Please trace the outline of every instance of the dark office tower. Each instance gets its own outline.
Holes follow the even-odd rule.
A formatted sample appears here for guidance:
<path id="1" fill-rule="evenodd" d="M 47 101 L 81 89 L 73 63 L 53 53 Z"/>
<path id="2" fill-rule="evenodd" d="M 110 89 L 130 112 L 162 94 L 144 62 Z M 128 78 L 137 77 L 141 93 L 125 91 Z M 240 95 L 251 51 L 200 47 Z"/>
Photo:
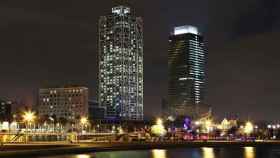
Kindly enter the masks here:
<path id="1" fill-rule="evenodd" d="M 98 99 L 99 105 L 105 107 L 106 112 L 105 117 L 108 119 L 133 120 L 143 120 L 143 23 L 141 18 L 135 16 L 130 7 L 124 5 L 120 5 L 112 8 L 112 11 L 109 15 L 100 17 L 99 22 L 98 61 L 99 70 L 98 79 Z"/>
<path id="2" fill-rule="evenodd" d="M 181 116 L 185 116 L 187 115 L 193 117 L 197 116 L 199 107 L 203 102 L 204 98 L 205 78 L 205 70 L 206 52 L 204 46 L 203 38 L 196 27 L 190 26 L 182 26 L 178 27 L 175 27 L 174 31 L 169 39 L 168 71 L 169 71 L 168 78 L 168 110 L 170 115 Z"/>

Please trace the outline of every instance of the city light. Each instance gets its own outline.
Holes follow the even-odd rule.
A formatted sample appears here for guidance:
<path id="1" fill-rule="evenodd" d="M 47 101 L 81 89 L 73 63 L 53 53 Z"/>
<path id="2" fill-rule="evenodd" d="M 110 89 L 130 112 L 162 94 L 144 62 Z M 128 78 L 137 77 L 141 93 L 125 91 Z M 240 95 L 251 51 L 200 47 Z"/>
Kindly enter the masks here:
<path id="1" fill-rule="evenodd" d="M 189 33 L 197 35 L 199 34 L 198 28 L 193 26 L 187 25 L 185 26 L 175 27 L 174 30 L 174 35 L 186 34 Z"/>
<path id="2" fill-rule="evenodd" d="M 244 129 L 244 133 L 248 135 L 249 135 L 253 132 L 254 128 L 253 124 L 252 123 L 248 121 L 245 125 Z"/>
<path id="3" fill-rule="evenodd" d="M 156 122 L 157 125 L 162 125 L 163 123 L 162 119 L 160 118 L 158 118 Z"/>
<path id="4" fill-rule="evenodd" d="M 272 125 L 268 125 L 267 128 L 270 129 L 272 128 Z"/>
<path id="5" fill-rule="evenodd" d="M 255 148 L 253 147 L 245 147 L 244 150 L 244 157 L 247 158 L 255 158 Z"/>
<path id="6" fill-rule="evenodd" d="M 151 131 L 154 135 L 158 136 L 162 136 L 166 135 L 167 131 L 166 131 L 164 126 L 163 123 L 162 119 L 158 118 L 156 122 L 156 124 L 151 127 Z"/>
<path id="7" fill-rule="evenodd" d="M 90 158 L 91 156 L 90 155 L 82 154 L 81 155 L 77 155 L 76 158 Z"/>
<path id="8" fill-rule="evenodd" d="M 201 122 L 197 121 L 196 120 L 195 125 L 199 126 L 197 125 L 200 125 L 200 123 Z"/>
<path id="9" fill-rule="evenodd" d="M 270 120 L 277 118 L 278 110 L 271 105 L 277 98 L 270 97 L 277 93 L 278 89 L 268 89 L 257 85 L 266 84 L 268 78 L 278 72 L 268 73 L 272 66 L 276 71 L 279 65 L 272 65 L 267 61 L 260 60 L 263 72 L 257 80 L 266 79 L 255 86 L 247 84 L 256 80 L 254 73 L 234 73 L 243 83 L 238 83 L 230 77 L 217 81 L 221 85 L 226 84 L 227 88 L 209 89 L 215 98 L 207 98 L 208 88 L 217 86 L 208 84 L 208 74 L 216 70 L 208 71 L 208 44 L 212 42 L 219 52 L 212 68 L 219 68 L 219 72 L 212 74 L 213 78 L 219 79 L 241 68 L 245 69 L 249 72 L 255 72 L 259 67 L 257 61 L 255 66 L 245 67 L 252 62 L 230 64 L 233 60 L 241 58 L 262 58 L 263 52 L 267 55 L 277 54 L 277 46 L 267 50 L 264 45 L 270 45 L 275 38 L 269 34 L 264 38 L 259 39 L 257 35 L 262 32 L 252 32 L 250 38 L 237 43 L 230 37 L 235 34 L 238 39 L 247 34 L 248 28 L 252 28 L 246 20 L 257 19 L 249 16 L 251 9 L 241 8 L 226 24 L 222 23 L 213 24 L 214 32 L 206 33 L 209 29 L 203 20 L 209 20 L 195 14 L 192 3 L 169 2 L 176 8 L 171 9 L 170 15 L 162 14 L 161 4 L 154 6 L 146 2 L 151 9 L 144 15 L 153 15 L 146 20 L 137 15 L 136 8 L 145 8 L 144 4 L 140 6 L 128 0 L 114 0 L 106 4 L 98 5 L 93 2 L 86 4 L 77 4 L 78 7 L 66 6 L 48 7 L 55 5 L 50 3 L 42 5 L 43 10 L 32 8 L 35 14 L 46 12 L 52 15 L 56 15 L 58 9 L 62 11 L 66 9 L 68 15 L 80 15 L 73 17 L 67 16 L 66 22 L 52 23 L 51 29 L 34 30 L 25 28 L 37 28 L 39 21 L 41 28 L 48 28 L 51 17 L 39 16 L 34 19 L 33 15 L 5 16 L 6 25 L 2 28 L 2 32 L 7 32 L 3 39 L 4 43 L 2 59 L 3 72 L 4 80 L 1 80 L 0 114 L 0 157 L 18 157 L 47 156 L 61 158 L 71 154 L 73 158 L 110 157 L 178 158 L 183 157 L 206 158 L 229 157 L 240 157 L 249 158 L 277 156 L 280 143 L 280 120 Z M 162 34 L 158 32 L 179 22 L 177 17 L 186 14 L 191 16 L 198 21 L 202 20 L 198 27 L 192 26 L 197 24 L 182 25 Z M 81 33 L 79 29 L 69 29 L 73 24 L 71 20 L 76 20 L 75 26 L 87 29 L 88 23 L 86 17 L 95 17 L 96 28 L 97 32 L 86 31 L 80 35 L 78 41 L 76 35 Z M 14 63 L 30 63 L 34 63 L 24 69 L 25 77 L 10 75 L 6 72 L 15 71 Z M 91 72 L 96 78 L 96 82 L 90 80 L 87 87 L 78 86 L 88 80 L 87 72 Z M 146 40 L 145 30 L 146 21 L 148 26 L 155 24 L 153 28 L 157 32 L 150 32 Z M 232 6 L 219 5 L 216 10 L 230 11 L 224 15 L 230 15 Z M 25 11 L 35 5 L 22 3 L 17 9 Z M 106 13 L 100 14 L 104 6 L 118 4 Z M 14 56 L 16 51 L 30 52 L 26 58 L 19 56 Z M 159 22 L 169 17 L 174 17 L 173 23 L 168 24 Z M 213 99 L 223 101 L 220 106 L 214 104 Z M 201 8 L 196 9 L 202 14 L 207 12 L 206 8 Z M 146 57 L 150 64 L 146 66 L 144 61 L 146 54 L 152 54 Z M 95 53 L 78 54 L 88 49 Z M 229 54 L 227 59 L 222 58 L 223 51 Z M 94 68 L 87 68 L 88 64 L 96 62 Z M 223 14 L 210 23 L 216 23 L 218 19 L 223 19 Z M 143 47 L 146 43 L 151 46 L 148 51 Z M 244 57 L 244 51 L 253 51 Z M 234 4 L 234 8 L 240 8 L 241 4 Z M 153 68 L 152 62 L 161 64 Z M 78 70 L 87 73 L 82 77 Z M 214 37 L 204 37 L 203 32 Z M 144 72 L 149 67 L 148 78 Z M 32 37 L 22 39 L 23 34 Z M 86 59 L 94 54 L 97 58 Z M 144 94 L 145 86 L 150 93 Z M 162 71 L 166 71 L 165 75 L 158 75 Z M 264 63 L 271 67 L 263 68 Z M 231 85 L 244 85 L 237 88 Z M 240 30 L 239 26 L 245 27 L 239 32 L 235 32 Z M 234 97 L 230 95 L 237 95 L 246 97 Z M 184 10 L 183 14 L 175 9 Z M 62 75 L 71 72 L 71 76 Z M 98 10 L 95 12 L 87 12 L 90 10 Z M 165 65 L 161 60 L 165 57 Z M 8 80 L 16 80 L 15 84 Z M 6 101 L 7 97 L 14 101 Z M 232 105 L 237 108 L 227 108 Z M 91 36 L 97 37 L 86 40 Z M 69 54 L 73 55 L 69 61 Z M 138 152 L 138 148 L 145 151 Z M 211 38 L 215 41 L 206 41 Z M 235 26 L 235 21 L 240 22 Z M 68 38 L 73 38 L 69 43 Z M 228 84 L 224 79 L 229 79 Z M 10 21 L 14 25 L 8 25 Z M 267 17 L 269 23 L 271 18 Z M 84 15 L 90 13 L 94 15 Z"/>
<path id="10" fill-rule="evenodd" d="M 211 132 L 213 129 L 212 124 L 212 120 L 206 120 L 205 123 L 205 127 L 207 131 L 207 133 Z"/>
<path id="11" fill-rule="evenodd" d="M 84 125 L 88 125 L 89 122 L 87 117 L 82 117 L 80 120 L 81 125 L 86 126 Z"/>
<path id="12" fill-rule="evenodd" d="M 152 151 L 152 158 L 167 158 L 167 155 L 166 150 L 163 150 L 155 149 L 153 150 Z"/>
<path id="13" fill-rule="evenodd" d="M 212 125 L 212 121 L 211 120 L 207 120 L 205 123 L 206 127 L 208 127 Z"/>
<path id="14" fill-rule="evenodd" d="M 121 126 L 117 128 L 119 134 L 124 134 L 124 131 L 122 127 Z"/>
<path id="15" fill-rule="evenodd" d="M 203 153 L 203 157 L 206 158 L 215 158 L 214 149 L 213 148 L 203 147 L 202 149 Z"/>
<path id="16" fill-rule="evenodd" d="M 23 117 L 23 121 L 29 123 L 30 123 L 34 122 L 36 118 L 35 113 L 35 112 L 30 111 L 26 111 L 25 113 L 24 111 Z"/>

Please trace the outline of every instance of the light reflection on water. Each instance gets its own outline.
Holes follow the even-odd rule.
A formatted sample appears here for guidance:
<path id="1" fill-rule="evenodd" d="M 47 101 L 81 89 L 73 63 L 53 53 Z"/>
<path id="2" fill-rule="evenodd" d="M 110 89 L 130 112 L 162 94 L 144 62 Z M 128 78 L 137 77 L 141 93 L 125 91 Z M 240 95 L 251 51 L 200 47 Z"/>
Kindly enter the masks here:
<path id="1" fill-rule="evenodd" d="M 61 156 L 39 157 L 35 158 L 279 158 L 280 150 L 275 149 L 259 148 L 250 147 L 238 148 L 214 148 L 205 147 L 201 148 L 170 149 L 162 150 L 158 149 L 150 150 L 145 150 L 123 151 L 100 152 L 85 154 L 67 155 Z"/>
<path id="2" fill-rule="evenodd" d="M 256 153 L 254 152 L 256 152 L 254 147 L 244 147 L 244 158 L 255 158 Z"/>
<path id="3" fill-rule="evenodd" d="M 203 158 L 215 158 L 215 156 L 214 149 L 212 148 L 204 147 L 202 148 L 203 154 Z"/>
<path id="4" fill-rule="evenodd" d="M 91 158 L 91 155 L 85 154 L 81 154 L 79 155 L 78 155 L 74 158 Z"/>
<path id="5" fill-rule="evenodd" d="M 156 149 L 152 150 L 152 158 L 167 158 L 167 154 L 165 153 L 168 151 L 164 150 L 163 150 Z"/>

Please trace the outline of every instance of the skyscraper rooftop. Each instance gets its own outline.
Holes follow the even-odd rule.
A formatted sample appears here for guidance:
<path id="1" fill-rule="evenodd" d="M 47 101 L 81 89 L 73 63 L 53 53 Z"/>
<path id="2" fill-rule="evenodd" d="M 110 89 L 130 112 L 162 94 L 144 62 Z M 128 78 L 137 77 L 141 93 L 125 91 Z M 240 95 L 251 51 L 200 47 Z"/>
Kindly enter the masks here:
<path id="1" fill-rule="evenodd" d="M 201 34 L 200 33 L 197 27 L 189 25 L 186 25 L 184 26 L 175 27 L 174 30 L 174 35 L 186 34 L 189 33 L 197 35 Z"/>
<path id="2" fill-rule="evenodd" d="M 120 5 L 122 6 L 113 7 L 112 9 L 112 13 L 114 14 L 123 15 L 131 13 L 130 12 L 130 7 L 124 6 Z"/>

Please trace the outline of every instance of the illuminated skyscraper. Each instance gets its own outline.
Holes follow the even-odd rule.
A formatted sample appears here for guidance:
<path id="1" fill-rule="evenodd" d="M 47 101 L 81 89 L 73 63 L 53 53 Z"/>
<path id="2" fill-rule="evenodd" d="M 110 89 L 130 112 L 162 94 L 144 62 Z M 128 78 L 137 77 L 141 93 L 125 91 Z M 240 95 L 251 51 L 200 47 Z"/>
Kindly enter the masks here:
<path id="1" fill-rule="evenodd" d="M 98 60 L 99 71 L 98 76 L 98 101 L 100 106 L 104 106 L 106 110 L 106 117 L 111 119 L 132 120 L 143 120 L 143 23 L 141 18 L 135 16 L 130 7 L 123 5 L 113 7 L 111 13 L 106 16 L 101 16 L 99 20 L 99 38 L 98 47 L 99 51 Z"/>
<path id="2" fill-rule="evenodd" d="M 194 116 L 197 114 L 198 110 L 200 104 L 203 103 L 205 91 L 205 71 L 206 53 L 203 38 L 196 27 L 190 26 L 182 26 L 180 27 L 175 27 L 174 31 L 170 37 L 169 40 L 168 70 L 169 70 L 168 78 L 168 107 L 170 112 L 174 115 L 185 115 Z"/>

